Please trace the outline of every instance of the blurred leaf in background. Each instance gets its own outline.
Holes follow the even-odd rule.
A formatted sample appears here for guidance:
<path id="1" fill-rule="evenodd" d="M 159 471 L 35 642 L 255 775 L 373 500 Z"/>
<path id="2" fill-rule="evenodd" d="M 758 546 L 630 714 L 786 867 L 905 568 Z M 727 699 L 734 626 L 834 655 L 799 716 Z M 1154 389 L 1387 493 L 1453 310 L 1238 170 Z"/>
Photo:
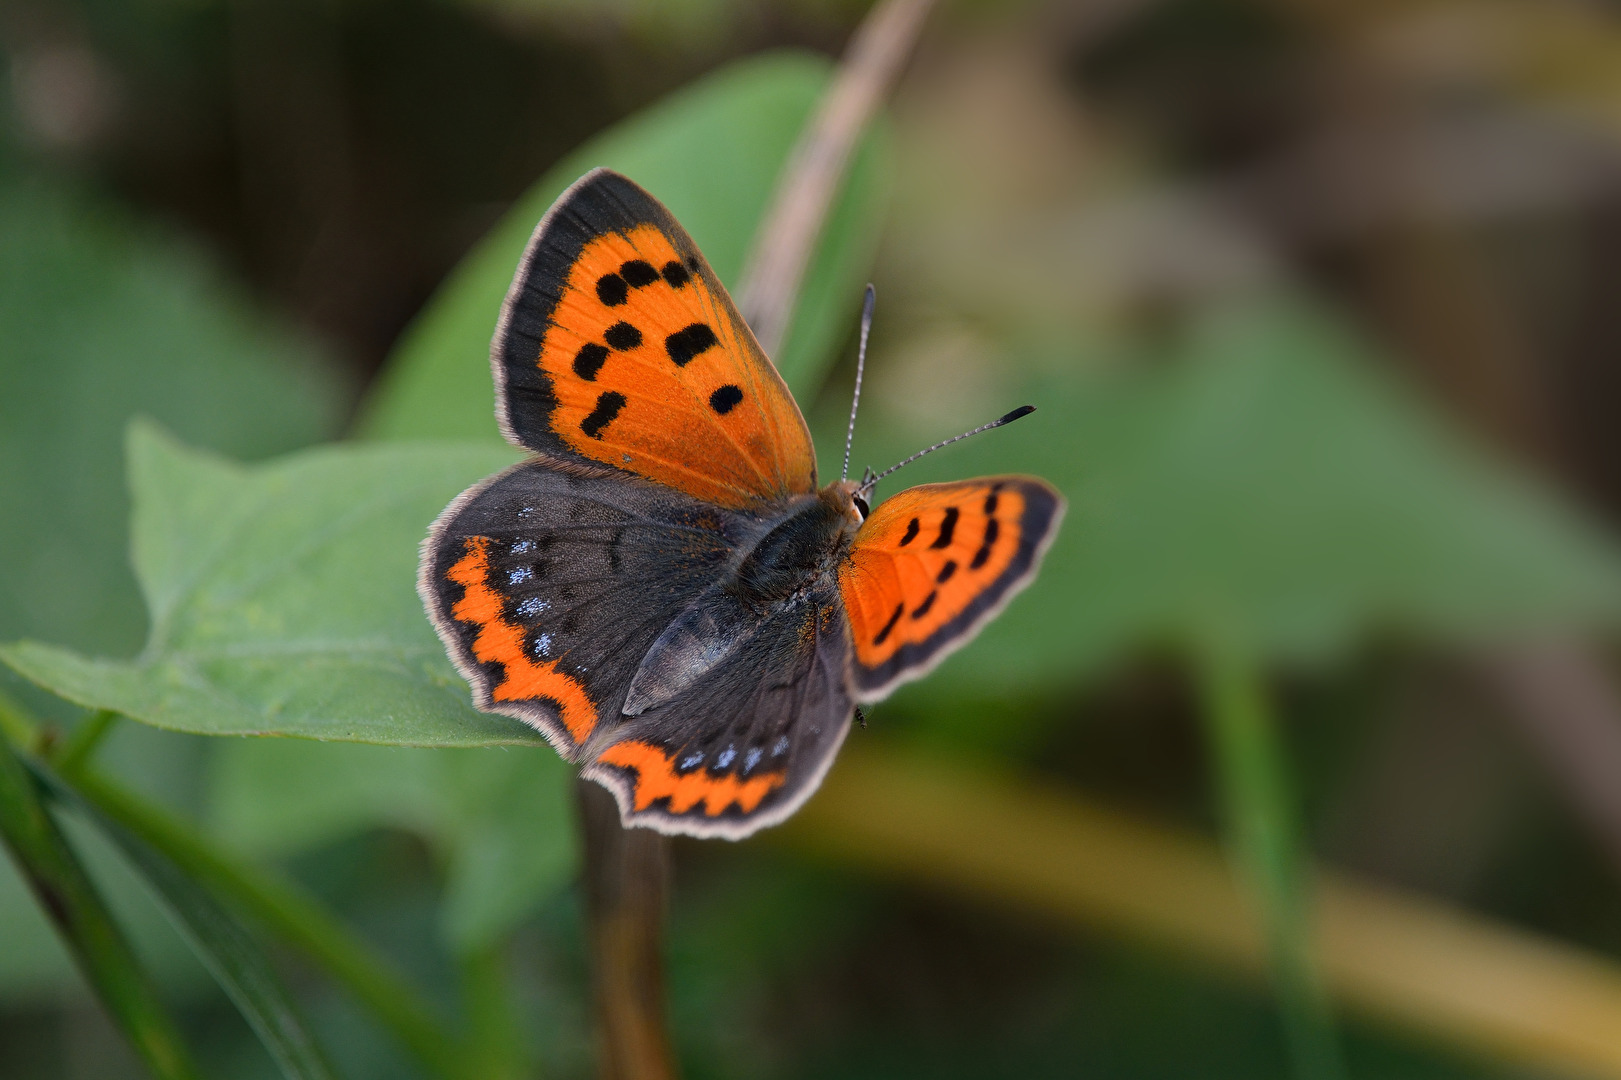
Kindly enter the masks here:
<path id="1" fill-rule="evenodd" d="M 1526 476 L 1515 476 L 1445 424 L 1379 370 L 1378 362 L 1346 327 L 1320 308 L 1277 296 L 1195 316 L 1153 353 L 1139 345 L 1069 363 L 1068 377 L 1042 357 L 1009 369 L 1002 404 L 1038 400 L 1042 409 L 1019 424 L 925 459 L 887 483 L 880 496 L 912 483 L 1005 471 L 1026 471 L 1049 478 L 1066 492 L 1072 507 L 1040 581 L 966 651 L 905 693 L 932 716 L 960 715 L 1014 691 L 1073 686 L 1150 649 L 1186 649 L 1214 627 L 1253 654 L 1285 662 L 1342 661 L 1376 635 L 1461 645 L 1540 631 L 1614 626 L 1621 617 L 1621 557 L 1593 524 Z M 881 466 L 942 433 L 925 429 L 876 392 L 866 397 L 856 452 Z M 831 404 L 817 424 L 820 447 L 831 445 L 842 420 Z"/>
<path id="2" fill-rule="evenodd" d="M 159 418 L 193 440 L 245 458 L 277 453 L 333 434 L 345 410 L 348 391 L 316 347 L 255 311 L 198 250 L 97 198 L 9 163 L 0 172 L 0 469 L 0 637 L 51 640 L 96 654 L 127 655 L 140 646 L 144 621 L 127 551 L 129 508 L 120 449 L 125 423 L 136 414 Z M 0 864 L 0 925 L 7 926 L 7 948 L 0 951 L 0 988 L 30 995 L 76 982 L 63 953 L 6 864 Z M 161 736 L 130 732 L 113 740 L 107 762 L 143 788 L 173 799 L 192 791 L 201 748 Z M 158 946 L 170 968 L 192 962 L 128 874 L 112 868 L 105 845 L 91 845 L 91 864 L 122 911 L 136 910 L 141 939 Z M 0 675 L 0 689 L 59 719 L 74 713 L 6 672 Z"/>

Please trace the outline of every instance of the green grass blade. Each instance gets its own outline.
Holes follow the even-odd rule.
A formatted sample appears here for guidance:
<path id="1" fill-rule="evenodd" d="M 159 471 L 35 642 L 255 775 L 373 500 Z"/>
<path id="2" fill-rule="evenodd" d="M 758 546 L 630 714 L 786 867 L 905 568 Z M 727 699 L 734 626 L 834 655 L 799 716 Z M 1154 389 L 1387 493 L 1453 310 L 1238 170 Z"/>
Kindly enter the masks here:
<path id="1" fill-rule="evenodd" d="M 1260 910 L 1268 942 L 1278 1002 L 1295 1074 L 1303 1080 L 1340 1080 L 1346 1075 L 1326 995 L 1311 947 L 1309 903 L 1298 826 L 1287 779 L 1287 766 L 1271 707 L 1254 658 L 1219 641 L 1206 645 L 1199 658 L 1203 713 L 1214 757 L 1230 843 L 1242 878 Z"/>
<path id="2" fill-rule="evenodd" d="M 91 771 L 73 778 L 78 791 L 103 814 L 157 850 L 184 872 L 261 922 L 270 931 L 305 954 L 357 997 L 400 1042 L 434 1074 L 449 1079 L 469 1075 L 466 1049 L 442 1024 L 432 1006 L 385 960 L 347 930 L 302 890 L 268 871 L 243 864 L 220 851 L 183 822 Z"/>
<path id="3" fill-rule="evenodd" d="M 144 970 L 40 797 L 40 791 L 7 738 L 0 738 L 0 831 L 19 868 L 64 939 L 94 991 L 155 1076 L 163 1080 L 191 1080 L 198 1075 L 176 1028 L 161 1003 L 156 987 Z"/>
<path id="4" fill-rule="evenodd" d="M 55 775 L 37 766 L 33 773 L 53 798 L 88 814 L 140 872 L 164 902 L 173 920 L 190 942 L 199 958 L 236 1006 L 288 1080 L 331 1080 L 334 1074 L 260 946 L 244 926 L 199 881 L 157 849 L 98 810 Z"/>

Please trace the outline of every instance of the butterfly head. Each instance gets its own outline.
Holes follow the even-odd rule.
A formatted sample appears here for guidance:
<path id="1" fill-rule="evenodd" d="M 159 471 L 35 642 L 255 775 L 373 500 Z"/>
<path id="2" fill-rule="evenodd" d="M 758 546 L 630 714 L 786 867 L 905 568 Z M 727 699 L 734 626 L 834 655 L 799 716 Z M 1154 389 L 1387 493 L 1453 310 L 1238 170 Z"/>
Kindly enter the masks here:
<path id="1" fill-rule="evenodd" d="M 865 490 L 859 482 L 847 480 L 833 481 L 819 492 L 820 499 L 831 506 L 841 515 L 848 519 L 847 526 L 859 527 L 870 514 L 870 506 L 868 500 L 869 491 Z"/>

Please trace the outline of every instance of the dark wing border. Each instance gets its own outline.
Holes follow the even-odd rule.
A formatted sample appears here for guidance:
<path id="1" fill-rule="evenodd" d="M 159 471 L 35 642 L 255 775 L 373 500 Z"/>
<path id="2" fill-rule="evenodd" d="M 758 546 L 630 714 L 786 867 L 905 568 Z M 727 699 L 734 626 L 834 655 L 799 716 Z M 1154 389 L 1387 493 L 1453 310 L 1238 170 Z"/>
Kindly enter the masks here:
<path id="1" fill-rule="evenodd" d="M 877 703 L 905 683 L 925 677 L 948 656 L 970 643 L 984 625 L 997 616 L 1035 578 L 1046 552 L 1055 540 L 1067 507 L 1064 498 L 1047 482 L 1028 476 L 1006 476 L 963 481 L 969 484 L 989 479 L 1017 483 L 1024 489 L 1025 506 L 1020 518 L 1019 548 L 1006 570 L 956 616 L 923 641 L 904 645 L 878 667 L 870 669 L 861 663 L 853 647 L 850 654 L 850 668 L 855 699 L 862 704 Z"/>

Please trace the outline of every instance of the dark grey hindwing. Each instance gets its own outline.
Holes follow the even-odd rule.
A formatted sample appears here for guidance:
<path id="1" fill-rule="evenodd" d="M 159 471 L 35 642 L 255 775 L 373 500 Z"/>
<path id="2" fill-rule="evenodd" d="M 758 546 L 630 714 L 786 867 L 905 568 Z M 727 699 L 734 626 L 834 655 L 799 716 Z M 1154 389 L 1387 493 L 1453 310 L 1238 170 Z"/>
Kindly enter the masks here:
<path id="1" fill-rule="evenodd" d="M 737 545 L 759 528 L 755 519 L 710 506 L 673 490 L 603 468 L 539 459 L 523 462 L 462 494 L 436 521 L 424 545 L 418 587 L 434 625 L 454 661 L 471 684 L 478 709 L 513 716 L 539 729 L 567 760 L 579 760 L 579 746 L 617 725 L 628 685 L 646 651 L 664 628 L 723 573 Z"/>
<path id="2" fill-rule="evenodd" d="M 854 706 L 848 690 L 849 631 L 832 576 L 770 617 L 752 638 L 682 694 L 592 738 L 583 775 L 605 785 L 616 795 L 625 823 L 651 827 L 666 833 L 737 839 L 785 819 L 815 791 L 849 729 Z"/>

